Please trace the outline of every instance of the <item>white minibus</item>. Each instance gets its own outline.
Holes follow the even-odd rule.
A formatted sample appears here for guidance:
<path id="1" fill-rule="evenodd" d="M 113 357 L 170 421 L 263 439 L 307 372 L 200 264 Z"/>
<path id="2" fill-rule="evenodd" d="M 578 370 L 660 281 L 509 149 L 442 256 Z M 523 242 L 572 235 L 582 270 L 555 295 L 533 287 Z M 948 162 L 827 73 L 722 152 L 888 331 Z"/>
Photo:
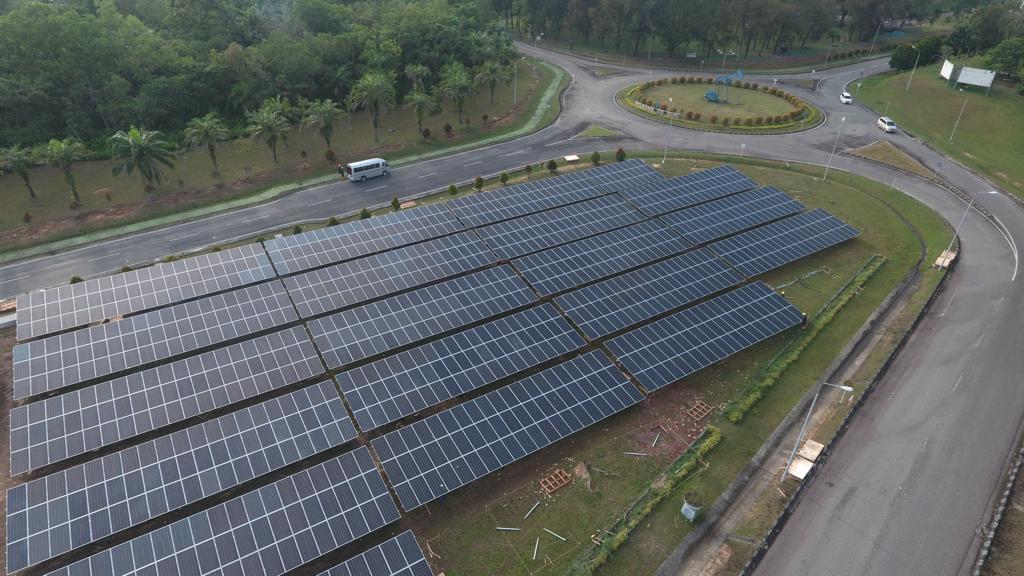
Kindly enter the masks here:
<path id="1" fill-rule="evenodd" d="M 390 168 L 388 162 L 380 158 L 370 159 L 346 164 L 343 169 L 345 177 L 351 180 L 365 181 L 366 179 L 389 174 Z"/>

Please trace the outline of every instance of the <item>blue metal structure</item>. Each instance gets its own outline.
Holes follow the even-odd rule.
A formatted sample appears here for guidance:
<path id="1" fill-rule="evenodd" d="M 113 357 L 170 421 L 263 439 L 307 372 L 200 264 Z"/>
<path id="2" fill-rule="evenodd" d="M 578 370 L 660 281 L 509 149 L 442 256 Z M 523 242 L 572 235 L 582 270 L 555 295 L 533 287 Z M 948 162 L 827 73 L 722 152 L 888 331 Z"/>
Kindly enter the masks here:
<path id="1" fill-rule="evenodd" d="M 729 74 L 718 77 L 715 81 L 715 89 L 706 91 L 705 98 L 708 102 L 718 103 L 728 102 L 729 89 L 732 85 L 733 81 L 744 79 L 744 74 L 742 70 L 737 70 Z M 725 86 L 725 96 L 723 97 L 721 91 L 721 86 Z"/>

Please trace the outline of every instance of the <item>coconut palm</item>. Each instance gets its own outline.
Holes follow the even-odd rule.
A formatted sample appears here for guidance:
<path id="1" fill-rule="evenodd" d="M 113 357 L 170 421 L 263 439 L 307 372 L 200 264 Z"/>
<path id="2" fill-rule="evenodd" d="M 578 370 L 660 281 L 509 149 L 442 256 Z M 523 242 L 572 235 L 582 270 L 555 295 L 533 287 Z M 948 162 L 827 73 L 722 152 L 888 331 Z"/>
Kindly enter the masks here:
<path id="1" fill-rule="evenodd" d="M 29 171 L 35 162 L 31 150 L 17 145 L 15 145 L 3 151 L 4 161 L 2 168 L 2 172 L 7 173 L 13 172 L 19 175 L 30 193 L 31 198 L 36 198 L 36 194 L 31 184 L 29 176 Z"/>
<path id="2" fill-rule="evenodd" d="M 414 109 L 416 117 L 418 132 L 422 134 L 423 130 L 423 118 L 425 113 L 429 108 L 433 102 L 433 97 L 422 91 L 418 90 L 414 90 L 406 95 L 405 102 L 408 106 Z"/>
<path id="3" fill-rule="evenodd" d="M 216 152 L 216 146 L 218 142 L 225 141 L 229 139 L 229 132 L 226 126 L 216 113 L 211 112 L 201 117 L 193 118 L 188 122 L 184 132 L 185 144 L 193 148 L 206 147 L 213 165 L 212 175 L 215 177 L 220 175 Z"/>
<path id="4" fill-rule="evenodd" d="M 174 169 L 174 154 L 171 144 L 163 140 L 160 131 L 149 131 L 132 126 L 128 131 L 120 131 L 111 137 L 112 153 L 122 160 L 112 168 L 112 174 L 116 177 L 123 173 L 130 175 L 134 170 L 138 170 L 145 180 L 145 190 L 150 193 L 155 185 L 164 180 L 160 165 Z"/>
<path id="5" fill-rule="evenodd" d="M 442 79 L 439 85 L 439 93 L 444 97 L 451 100 L 456 106 L 459 116 L 459 123 L 463 124 L 463 110 L 466 97 L 473 95 L 475 92 L 475 86 L 464 65 L 457 61 L 453 61 L 445 65 L 442 74 Z"/>
<path id="6" fill-rule="evenodd" d="M 279 108 L 265 102 L 258 110 L 246 112 L 248 124 L 247 130 L 250 136 L 256 140 L 264 142 L 271 150 L 274 164 L 278 162 L 277 149 L 278 141 L 285 141 L 287 131 L 290 127 L 286 118 Z"/>
<path id="7" fill-rule="evenodd" d="M 406 66 L 405 71 L 406 77 L 411 81 L 414 91 L 425 91 L 424 86 L 424 80 L 430 75 L 430 70 L 426 65 L 411 63 Z"/>
<path id="8" fill-rule="evenodd" d="M 59 169 L 63 175 L 72 197 L 71 209 L 77 209 L 81 204 L 80 198 L 72 170 L 72 165 L 83 158 L 86 148 L 74 138 L 67 138 L 63 140 L 51 139 L 43 150 L 43 155 L 48 164 Z"/>
<path id="9" fill-rule="evenodd" d="M 490 61 L 482 64 L 477 70 L 475 81 L 478 85 L 486 86 L 489 90 L 490 98 L 490 103 L 494 105 L 494 95 L 496 87 L 499 81 L 506 78 L 507 74 L 497 61 Z"/>
<path id="10" fill-rule="evenodd" d="M 349 93 L 349 106 L 351 110 L 366 109 L 370 114 L 374 131 L 374 141 L 377 142 L 381 116 L 395 103 L 396 96 L 393 77 L 390 73 L 380 72 L 366 72 Z"/>
<path id="11" fill-rule="evenodd" d="M 316 127 L 325 141 L 327 150 L 328 158 L 334 155 L 331 144 L 331 138 L 334 128 L 344 116 L 344 112 L 332 99 L 325 99 L 323 100 L 316 100 L 306 103 L 303 122 L 304 126 Z"/>

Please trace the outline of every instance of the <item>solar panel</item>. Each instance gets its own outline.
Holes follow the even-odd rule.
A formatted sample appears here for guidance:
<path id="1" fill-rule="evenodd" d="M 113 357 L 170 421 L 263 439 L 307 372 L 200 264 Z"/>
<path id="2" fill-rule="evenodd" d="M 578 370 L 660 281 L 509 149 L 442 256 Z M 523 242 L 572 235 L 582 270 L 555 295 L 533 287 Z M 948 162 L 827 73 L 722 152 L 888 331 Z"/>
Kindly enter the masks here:
<path id="1" fill-rule="evenodd" d="M 324 369 L 303 327 L 295 327 L 187 358 L 12 409 L 10 413 L 11 474 L 15 475 L 56 462 L 217 409 L 250 397 L 322 374 Z"/>
<path id="2" fill-rule="evenodd" d="M 356 432 L 334 385 L 328 380 L 109 455 L 11 488 L 7 494 L 7 572 L 25 568 L 213 495 L 355 438 Z"/>
<path id="3" fill-rule="evenodd" d="M 639 159 L 632 159 L 621 162 L 603 164 L 591 169 L 581 172 L 588 182 L 594 183 L 602 190 L 609 193 L 631 188 L 635 186 L 657 182 L 666 180 L 663 175 Z"/>
<path id="4" fill-rule="evenodd" d="M 541 294 L 552 294 L 578 286 L 685 250 L 688 246 L 687 242 L 659 222 L 645 221 L 636 224 L 516 259 L 512 263 Z"/>
<path id="5" fill-rule="evenodd" d="M 643 220 L 645 216 L 630 207 L 620 198 L 613 196 L 604 196 L 578 203 L 482 227 L 476 231 L 501 258 L 509 259 L 612 229 L 621 227 Z"/>
<path id="6" fill-rule="evenodd" d="M 278 576 L 398 519 L 399 514 L 366 448 L 360 447 L 341 456 L 303 470 L 270 484 L 103 551 L 51 573 L 63 576 L 160 574 Z"/>
<path id="7" fill-rule="evenodd" d="M 798 310 L 764 283 L 759 282 L 745 286 L 632 331 L 608 341 L 608 347 L 647 390 L 651 391 L 672 383 L 802 322 L 802 315 Z"/>
<path id="8" fill-rule="evenodd" d="M 17 297 L 17 339 L 23 340 L 73 328 L 95 322 L 162 306 L 272 278 L 275 274 L 268 258 L 259 244 L 251 244 L 122 273 L 82 282 L 28 293 Z"/>
<path id="9" fill-rule="evenodd" d="M 50 391 L 140 366 L 284 324 L 297 318 L 283 285 L 278 281 L 273 281 L 129 317 L 122 320 L 75 331 L 15 346 L 13 350 L 14 366 L 14 398 L 19 399 Z"/>
<path id="10" fill-rule="evenodd" d="M 680 233 L 693 244 L 703 244 L 787 216 L 801 212 L 805 206 L 774 187 L 765 187 L 744 192 L 661 216 L 661 220 Z"/>
<path id="11" fill-rule="evenodd" d="M 643 396 L 623 376 L 601 352 L 593 351 L 370 441 L 405 511 L 414 509 L 551 444 L 640 401 Z"/>
<path id="12" fill-rule="evenodd" d="M 641 210 L 652 216 L 695 205 L 757 187 L 757 184 L 728 164 L 688 175 L 623 189 L 620 193 Z"/>
<path id="13" fill-rule="evenodd" d="M 554 299 L 560 308 L 593 340 L 691 303 L 742 281 L 742 277 L 721 260 L 704 249 L 698 249 L 565 294 Z"/>
<path id="14" fill-rule="evenodd" d="M 472 232 L 464 232 L 294 276 L 284 279 L 301 317 L 307 318 L 471 270 L 491 264 L 498 260 Z"/>
<path id="15" fill-rule="evenodd" d="M 823 209 L 815 209 L 714 243 L 708 246 L 750 278 L 855 237 L 860 233 Z"/>
<path id="16" fill-rule="evenodd" d="M 291 273 L 338 262 L 425 240 L 442 236 L 463 230 L 462 226 L 447 207 L 442 203 L 422 206 L 289 236 L 285 236 L 266 241 L 264 245 L 278 272 L 282 274 Z"/>
<path id="17" fill-rule="evenodd" d="M 342 562 L 319 574 L 319 576 L 434 576 L 412 531 L 408 530 L 356 556 Z"/>
<path id="18" fill-rule="evenodd" d="M 335 368 L 391 350 L 537 301 L 534 293 L 507 264 L 481 271 L 308 322 L 309 329 L 329 368 Z"/>
<path id="19" fill-rule="evenodd" d="M 586 343 L 551 305 L 542 305 L 482 325 L 340 374 L 336 378 L 361 429 L 368 431 L 497 381 L 582 347 Z"/>

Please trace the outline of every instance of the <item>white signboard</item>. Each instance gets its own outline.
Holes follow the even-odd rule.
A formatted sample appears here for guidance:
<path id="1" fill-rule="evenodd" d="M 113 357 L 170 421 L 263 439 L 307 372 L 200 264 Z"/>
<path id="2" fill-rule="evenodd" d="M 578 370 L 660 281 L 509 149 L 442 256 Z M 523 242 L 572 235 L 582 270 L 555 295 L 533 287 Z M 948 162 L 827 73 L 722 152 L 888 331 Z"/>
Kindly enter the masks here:
<path id="1" fill-rule="evenodd" d="M 953 63 L 948 60 L 945 60 L 940 72 L 940 76 L 948 81 L 950 79 L 954 72 L 955 67 Z"/>
<path id="2" fill-rule="evenodd" d="M 963 67 L 957 79 L 957 83 L 987 88 L 990 88 L 995 78 L 996 74 L 995 70 L 989 70 L 967 67 Z"/>

